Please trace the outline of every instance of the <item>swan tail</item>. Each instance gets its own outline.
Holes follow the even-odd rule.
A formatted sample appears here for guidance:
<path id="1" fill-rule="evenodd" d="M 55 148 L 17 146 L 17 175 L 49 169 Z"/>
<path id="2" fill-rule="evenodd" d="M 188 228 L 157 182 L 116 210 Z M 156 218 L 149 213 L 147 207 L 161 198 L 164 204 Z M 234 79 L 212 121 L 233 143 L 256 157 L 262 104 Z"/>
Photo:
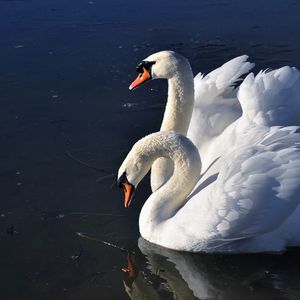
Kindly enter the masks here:
<path id="1" fill-rule="evenodd" d="M 267 70 L 259 72 L 255 77 L 252 72 L 247 76 L 241 85 L 238 92 L 238 98 L 242 107 L 244 117 L 249 121 L 259 125 L 274 126 L 282 126 L 299 125 L 300 115 L 300 74 L 297 68 L 286 66 L 272 71 Z"/>
<path id="2" fill-rule="evenodd" d="M 248 55 L 242 55 L 231 60 L 227 62 L 220 67 L 211 72 L 205 76 L 201 72 L 194 78 L 195 88 L 195 99 L 202 102 L 212 101 L 219 98 L 217 97 L 232 92 L 234 85 L 240 80 L 242 75 L 247 73 L 254 67 L 254 63 L 248 62 Z"/>

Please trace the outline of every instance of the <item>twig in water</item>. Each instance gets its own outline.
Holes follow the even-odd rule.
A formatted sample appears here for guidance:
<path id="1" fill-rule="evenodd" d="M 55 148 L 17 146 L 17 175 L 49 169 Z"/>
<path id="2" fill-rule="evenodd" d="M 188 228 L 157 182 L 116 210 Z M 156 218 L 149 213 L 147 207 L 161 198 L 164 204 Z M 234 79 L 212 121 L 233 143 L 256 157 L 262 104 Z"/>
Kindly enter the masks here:
<path id="1" fill-rule="evenodd" d="M 84 162 L 77 158 L 72 155 L 68 149 L 65 149 L 65 154 L 70 158 L 76 162 L 82 165 L 91 169 L 97 170 L 97 171 L 101 172 L 105 172 L 105 170 L 89 164 L 85 162 Z"/>
<path id="2" fill-rule="evenodd" d="M 84 238 L 95 241 L 99 242 L 106 245 L 120 250 L 124 252 L 129 252 L 129 250 L 114 244 L 109 242 L 105 241 L 89 236 L 84 233 L 78 232 L 76 232 L 77 235 L 83 238 Z"/>
<path id="3" fill-rule="evenodd" d="M 105 175 L 98 178 L 96 181 L 98 183 L 102 182 L 103 180 L 115 177 L 115 174 L 113 173 L 111 174 Z"/>

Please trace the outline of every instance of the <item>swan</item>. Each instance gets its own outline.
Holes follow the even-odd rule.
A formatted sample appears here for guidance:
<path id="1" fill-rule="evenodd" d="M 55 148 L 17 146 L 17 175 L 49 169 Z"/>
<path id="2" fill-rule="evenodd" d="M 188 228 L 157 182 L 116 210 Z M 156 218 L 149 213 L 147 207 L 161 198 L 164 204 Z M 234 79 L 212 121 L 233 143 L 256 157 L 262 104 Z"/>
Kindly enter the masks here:
<path id="1" fill-rule="evenodd" d="M 133 90 L 151 79 L 168 79 L 168 95 L 166 108 L 160 130 L 163 131 L 172 130 L 188 136 L 198 148 L 201 153 L 203 169 L 205 170 L 216 157 L 207 156 L 207 149 L 215 138 L 231 123 L 241 116 L 241 108 L 237 99 L 236 92 L 233 87 L 242 75 L 250 71 L 254 64 L 247 61 L 248 55 L 243 55 L 235 58 L 229 61 L 205 76 L 200 73 L 194 78 L 189 61 L 181 55 L 173 51 L 160 51 L 149 56 L 143 60 L 137 67 L 138 76 L 132 83 L 128 89 Z M 153 165 L 151 171 L 151 185 L 152 191 L 156 190 L 166 182 L 173 172 L 172 165 L 166 158 L 160 158 Z"/>
<path id="2" fill-rule="evenodd" d="M 198 149 L 191 140 L 180 133 L 172 131 L 160 131 L 144 137 L 135 144 L 123 162 L 118 172 L 118 180 L 125 193 L 124 207 L 129 207 L 135 189 L 157 159 L 163 157 L 173 162 L 174 170 L 170 178 L 147 199 L 140 213 L 139 224 L 141 236 L 149 242 L 171 249 L 192 252 L 226 252 L 230 253 L 265 252 L 282 252 L 288 246 L 300 246 L 300 210 L 298 206 L 300 198 L 300 128 L 292 125 L 299 121 L 300 85 L 300 73 L 296 68 L 285 67 L 269 72 L 261 72 L 256 76 L 249 74 L 241 85 L 237 95 L 243 111 L 242 116 L 225 128 L 213 145 L 216 159 L 203 174 L 201 156 Z"/>

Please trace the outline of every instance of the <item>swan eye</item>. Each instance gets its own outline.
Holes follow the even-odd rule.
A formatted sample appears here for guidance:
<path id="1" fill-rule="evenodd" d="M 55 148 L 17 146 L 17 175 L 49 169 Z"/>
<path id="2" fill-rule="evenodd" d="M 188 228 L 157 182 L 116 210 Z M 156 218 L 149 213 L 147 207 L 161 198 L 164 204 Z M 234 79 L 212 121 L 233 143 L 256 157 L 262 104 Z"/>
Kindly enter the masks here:
<path id="1" fill-rule="evenodd" d="M 126 172 L 124 172 L 118 179 L 118 184 L 119 188 L 124 188 L 124 183 L 127 183 L 128 181 Z"/>
<path id="2" fill-rule="evenodd" d="M 141 74 L 145 71 L 143 70 L 146 69 L 149 73 L 150 75 L 151 73 L 151 68 L 154 63 L 155 65 L 155 61 L 143 61 L 136 67 L 136 71 Z"/>
<path id="3" fill-rule="evenodd" d="M 142 74 L 143 72 L 143 65 L 141 62 L 136 68 L 136 72 Z"/>

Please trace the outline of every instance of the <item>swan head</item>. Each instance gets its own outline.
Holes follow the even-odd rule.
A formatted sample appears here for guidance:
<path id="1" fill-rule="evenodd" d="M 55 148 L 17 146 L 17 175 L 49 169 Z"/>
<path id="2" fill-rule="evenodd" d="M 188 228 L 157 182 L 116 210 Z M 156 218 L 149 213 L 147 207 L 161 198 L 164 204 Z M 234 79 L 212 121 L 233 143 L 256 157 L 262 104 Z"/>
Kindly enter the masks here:
<path id="1" fill-rule="evenodd" d="M 185 185 L 184 194 L 187 190 L 189 194 L 199 179 L 199 175 L 201 172 L 201 161 L 198 150 L 194 144 L 186 137 L 174 131 L 160 131 L 148 135 L 136 142 L 120 167 L 118 173 L 118 179 L 119 187 L 123 188 L 125 196 L 124 204 L 126 208 L 130 205 L 134 192 L 140 182 L 149 171 L 154 161 L 161 157 L 163 157 L 172 161 L 174 166 L 174 172 L 172 176 L 173 180 L 168 180 L 169 189 L 174 190 L 179 195 L 181 192 L 176 191 L 176 186 L 178 186 L 178 179 L 184 187 Z M 173 177 L 176 169 L 178 172 L 177 176 Z"/>
<path id="2" fill-rule="evenodd" d="M 138 75 L 136 79 L 132 83 L 128 89 L 132 90 L 151 79 L 170 79 L 177 75 L 179 71 L 187 67 L 186 66 L 190 67 L 189 63 L 187 59 L 181 55 L 173 51 L 160 51 L 149 56 L 142 61 L 136 68 Z"/>
<path id="3" fill-rule="evenodd" d="M 126 157 L 118 171 L 118 184 L 120 188 L 123 188 L 124 192 L 124 207 L 128 208 L 132 200 L 135 191 L 138 185 L 143 178 L 148 172 L 151 168 L 152 160 L 149 160 L 148 155 L 145 155 L 143 148 L 144 148 L 143 143 L 143 139 L 142 139 L 136 143 Z"/>

